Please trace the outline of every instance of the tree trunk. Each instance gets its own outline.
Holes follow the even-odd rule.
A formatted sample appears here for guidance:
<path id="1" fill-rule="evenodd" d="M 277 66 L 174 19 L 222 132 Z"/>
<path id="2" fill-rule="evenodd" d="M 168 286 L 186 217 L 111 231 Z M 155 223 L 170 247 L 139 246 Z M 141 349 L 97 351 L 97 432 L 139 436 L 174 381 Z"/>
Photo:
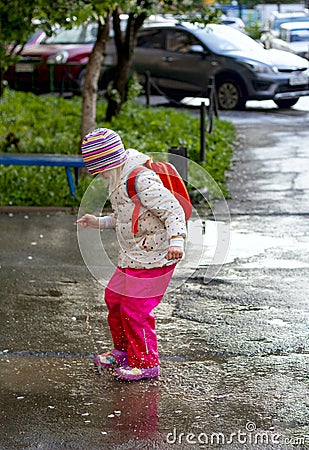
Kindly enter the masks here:
<path id="1" fill-rule="evenodd" d="M 108 90 L 107 95 L 108 105 L 106 115 L 106 121 L 110 122 L 114 116 L 120 113 L 123 103 L 127 100 L 128 88 L 128 81 L 132 64 L 135 44 L 137 32 L 141 27 L 146 17 L 144 13 L 137 15 L 134 13 L 129 14 L 125 36 L 122 35 L 120 24 L 119 10 L 117 9 L 113 11 L 113 26 L 115 38 L 115 42 L 117 53 L 117 65 L 113 82 L 111 88 Z"/>
<path id="2" fill-rule="evenodd" d="M 82 140 L 87 133 L 96 128 L 96 107 L 98 88 L 98 84 L 100 76 L 102 64 L 104 60 L 105 47 L 109 37 L 109 25 L 110 15 L 109 13 L 104 17 L 105 23 L 99 23 L 97 39 L 89 59 L 86 69 L 82 94 L 82 115 L 81 136 Z"/>
<path id="3" fill-rule="evenodd" d="M 112 86 L 112 90 L 107 93 L 108 104 L 106 114 L 106 121 L 110 122 L 114 116 L 120 113 L 123 104 L 126 100 L 127 96 L 127 87 L 130 69 L 131 68 L 132 58 L 127 58 L 122 56 L 118 62 Z"/>

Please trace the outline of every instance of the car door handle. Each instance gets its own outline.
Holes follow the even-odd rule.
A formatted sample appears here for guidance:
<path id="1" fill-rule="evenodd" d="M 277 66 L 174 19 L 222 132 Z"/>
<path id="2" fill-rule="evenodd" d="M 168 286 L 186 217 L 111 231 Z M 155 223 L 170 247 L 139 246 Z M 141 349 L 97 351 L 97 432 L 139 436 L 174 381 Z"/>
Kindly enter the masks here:
<path id="1" fill-rule="evenodd" d="M 167 56 L 169 57 L 162 57 L 162 61 L 167 62 L 173 62 L 173 57 Z"/>

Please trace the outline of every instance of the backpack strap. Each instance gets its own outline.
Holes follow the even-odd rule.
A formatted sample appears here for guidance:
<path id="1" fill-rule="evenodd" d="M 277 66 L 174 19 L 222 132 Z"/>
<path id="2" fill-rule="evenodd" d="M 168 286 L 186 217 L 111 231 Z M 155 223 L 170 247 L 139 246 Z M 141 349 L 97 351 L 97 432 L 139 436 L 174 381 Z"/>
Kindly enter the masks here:
<path id="1" fill-rule="evenodd" d="M 137 234 L 138 230 L 138 220 L 141 204 L 136 188 L 136 181 L 138 177 L 138 176 L 142 171 L 149 170 L 145 167 L 136 167 L 136 168 L 132 170 L 127 179 L 126 183 L 126 187 L 127 193 L 129 197 L 133 202 L 135 205 L 132 215 L 132 232 L 134 235 Z"/>
<path id="2" fill-rule="evenodd" d="M 178 174 L 175 169 L 175 168 L 172 167 L 170 163 L 166 162 L 153 162 L 152 160 L 148 160 L 145 165 L 145 166 L 151 170 L 152 170 L 157 173 L 157 174 L 163 183 L 163 185 L 173 193 L 174 193 L 173 185 L 171 176 L 175 178 L 175 175 L 178 179 L 179 178 Z"/>

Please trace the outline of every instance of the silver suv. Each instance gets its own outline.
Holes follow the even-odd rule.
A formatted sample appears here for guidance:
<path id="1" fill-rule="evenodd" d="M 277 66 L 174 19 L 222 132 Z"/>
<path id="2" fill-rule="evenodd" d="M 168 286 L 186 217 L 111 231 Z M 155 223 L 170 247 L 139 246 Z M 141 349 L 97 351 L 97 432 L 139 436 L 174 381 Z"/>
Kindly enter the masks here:
<path id="1" fill-rule="evenodd" d="M 244 109 L 247 100 L 259 100 L 272 99 L 280 107 L 286 108 L 292 106 L 298 101 L 299 97 L 309 95 L 308 74 L 308 61 L 293 54 L 277 50 L 266 50 L 258 43 L 246 35 L 228 26 L 216 24 L 210 24 L 202 28 L 188 24 L 180 23 L 164 23 L 150 25 L 142 29 L 139 33 L 135 50 L 134 63 L 134 70 L 139 74 L 140 80 L 144 81 L 144 76 L 147 72 L 160 91 L 171 98 L 179 100 L 185 97 L 203 97 L 207 96 L 210 77 L 214 77 L 215 81 L 220 109 Z"/>

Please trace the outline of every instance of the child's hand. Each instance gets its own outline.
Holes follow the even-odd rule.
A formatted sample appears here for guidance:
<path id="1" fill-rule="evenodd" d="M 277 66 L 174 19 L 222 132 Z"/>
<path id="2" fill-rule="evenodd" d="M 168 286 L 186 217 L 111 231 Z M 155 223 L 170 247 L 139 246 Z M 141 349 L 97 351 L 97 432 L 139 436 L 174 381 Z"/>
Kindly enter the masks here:
<path id="1" fill-rule="evenodd" d="M 170 246 L 167 253 L 166 258 L 167 260 L 182 259 L 184 252 L 182 247 L 178 246 Z"/>
<path id="2" fill-rule="evenodd" d="M 83 227 L 84 228 L 90 227 L 98 229 L 99 227 L 99 218 L 93 215 L 89 214 L 85 214 L 85 215 L 80 218 L 81 219 L 76 220 L 76 223 Z"/>

